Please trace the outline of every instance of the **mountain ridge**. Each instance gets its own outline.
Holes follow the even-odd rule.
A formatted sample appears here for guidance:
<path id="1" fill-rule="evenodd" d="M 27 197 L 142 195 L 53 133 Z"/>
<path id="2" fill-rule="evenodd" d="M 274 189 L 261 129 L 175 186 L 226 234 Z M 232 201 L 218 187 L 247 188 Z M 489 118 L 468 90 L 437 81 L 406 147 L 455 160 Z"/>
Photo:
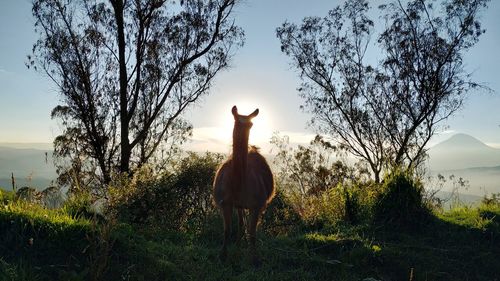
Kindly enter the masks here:
<path id="1" fill-rule="evenodd" d="M 448 139 L 430 148 L 429 153 L 428 165 L 431 175 L 435 175 L 440 174 L 448 178 L 452 175 L 457 179 L 462 178 L 468 182 L 468 187 L 459 192 L 470 195 L 483 196 L 487 194 L 500 192 L 500 149 L 492 147 L 469 135 L 463 134 L 457 134 L 452 136 Z M 450 191 L 455 187 L 451 179 L 444 188 L 445 191 Z"/>
<path id="2" fill-rule="evenodd" d="M 48 150 L 52 151 L 53 149 L 53 145 L 52 143 L 34 142 L 25 142 L 27 143 L 19 142 L 0 142 L 0 147 L 4 148 L 23 149 L 29 149 L 44 150 Z"/>
<path id="3" fill-rule="evenodd" d="M 18 188 L 24 186 L 32 186 L 41 189 L 48 187 L 57 177 L 56 169 L 53 164 L 52 153 L 51 149 L 32 148 L 26 143 L 24 148 L 18 148 L 2 145 L 5 143 L 0 143 L 0 187 L 7 189 L 12 189 L 11 177 L 13 173 Z"/>
<path id="4" fill-rule="evenodd" d="M 464 147 L 466 146 L 471 147 L 493 149 L 498 149 L 493 147 L 489 146 L 478 139 L 470 135 L 462 133 L 458 133 L 456 134 L 455 134 L 449 138 L 439 143 L 432 147 L 431 148 L 431 149 L 436 148 L 440 148 L 445 146 L 448 147 Z"/>
<path id="5" fill-rule="evenodd" d="M 434 171 L 456 170 L 476 168 L 500 166 L 500 149 L 492 147 L 469 135 L 465 134 L 455 134 L 448 139 L 435 145 L 428 150 L 429 156 L 429 168 Z"/>

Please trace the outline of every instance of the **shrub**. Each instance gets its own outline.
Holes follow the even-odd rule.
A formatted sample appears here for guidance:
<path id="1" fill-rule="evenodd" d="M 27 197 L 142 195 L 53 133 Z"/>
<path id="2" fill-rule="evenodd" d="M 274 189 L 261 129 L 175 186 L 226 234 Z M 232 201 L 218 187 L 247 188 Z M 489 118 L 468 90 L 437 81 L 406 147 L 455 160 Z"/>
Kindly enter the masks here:
<path id="1" fill-rule="evenodd" d="M 373 216 L 373 211 L 375 203 L 379 197 L 381 193 L 381 189 L 380 185 L 372 181 L 366 182 L 359 182 L 349 188 L 348 190 L 351 202 L 347 203 L 346 200 L 346 212 L 350 212 L 352 217 L 351 222 L 356 223 L 368 222 L 372 220 Z M 349 209 L 351 211 L 347 211 Z"/>
<path id="2" fill-rule="evenodd" d="M 283 192 L 283 196 L 291 207 L 308 226 L 315 228 L 320 228 L 326 225 L 333 225 L 341 221 L 346 221 L 350 223 L 358 223 L 371 212 L 364 203 L 372 201 L 371 182 L 368 171 L 360 162 L 352 166 L 346 162 L 343 148 L 328 142 L 320 136 L 316 136 L 309 145 L 305 146 L 300 145 L 296 148 L 291 147 L 287 137 L 281 137 L 275 133 L 271 142 L 277 148 L 277 154 L 274 160 L 276 171 L 275 175 L 276 181 Z"/>
<path id="3" fill-rule="evenodd" d="M 179 221 L 180 227 L 188 227 L 196 229 L 200 229 L 207 217 L 215 212 L 215 208 L 212 199 L 212 187 L 216 171 L 221 163 L 223 158 L 221 154 L 210 153 L 208 152 L 202 155 L 191 153 L 181 161 L 176 174 L 174 184 L 172 189 L 174 202 L 177 208 L 175 216 Z"/>
<path id="4" fill-rule="evenodd" d="M 489 196 L 486 195 L 482 198 L 481 203 L 482 205 L 489 206 L 500 206 L 500 193 L 494 193 Z"/>
<path id="5" fill-rule="evenodd" d="M 16 191 L 16 193 L 15 198 L 21 200 L 27 201 L 28 202 L 32 202 L 34 203 L 38 201 L 37 198 L 37 193 L 36 189 L 32 187 L 25 186 L 20 188 Z"/>
<path id="6" fill-rule="evenodd" d="M 91 208 L 92 204 L 92 197 L 90 193 L 84 192 L 74 193 L 64 202 L 62 209 L 65 211 L 64 212 L 73 217 L 81 217 L 85 218 L 92 219 L 95 215 Z"/>
<path id="7" fill-rule="evenodd" d="M 285 187 L 282 193 L 283 200 L 288 205 L 291 210 L 291 214 L 296 214 L 306 228 L 320 229 L 326 226 L 331 226 L 344 219 L 345 215 L 344 203 L 341 190 L 337 187 L 332 187 L 317 193 L 318 194 L 307 194 L 305 197 L 303 194 L 292 192 Z M 281 221 L 280 224 L 291 224 L 295 223 L 294 216 L 285 216 L 284 218 L 292 219 L 292 221 Z M 277 204 L 279 207 L 280 202 L 278 197 L 273 200 L 278 200 Z M 278 211 L 283 213 L 286 209 Z M 271 209 L 273 204 L 272 202 L 270 207 Z"/>
<path id="8" fill-rule="evenodd" d="M 0 189 L 0 204 L 6 205 L 14 201 L 15 197 L 15 193 L 11 191 L 8 191 Z"/>
<path id="9" fill-rule="evenodd" d="M 268 206 L 262 219 L 261 225 L 261 229 L 266 232 L 273 235 L 284 235 L 299 229 L 302 223 L 301 219 L 299 215 L 294 209 L 288 200 L 280 189 L 278 189 L 274 198 Z"/>
<path id="10" fill-rule="evenodd" d="M 360 204 L 359 199 L 360 195 L 357 189 L 344 187 L 342 193 L 343 193 L 344 211 L 344 220 L 347 222 L 352 223 L 354 224 L 359 222 L 362 208 Z"/>
<path id="11" fill-rule="evenodd" d="M 151 215 L 156 207 L 155 205 L 159 199 L 157 199 L 158 192 L 155 192 L 155 187 L 158 181 L 152 175 L 151 170 L 146 166 L 145 166 L 135 171 L 133 177 L 123 174 L 114 175 L 108 189 L 108 207 L 106 211 L 107 215 L 111 217 L 116 217 L 119 221 L 135 223 L 144 223 L 150 220 Z"/>
<path id="12" fill-rule="evenodd" d="M 119 220 L 139 224 L 159 225 L 165 228 L 177 230 L 195 229 L 199 230 L 202 226 L 206 217 L 214 211 L 211 192 L 213 179 L 217 168 L 222 160 L 222 155 L 207 152 L 203 155 L 190 153 L 177 163 L 175 171 L 165 174 L 157 179 L 153 176 L 151 170 L 145 167 L 135 173 L 132 179 L 122 176 L 116 177 L 110 187 L 110 198 L 109 202 L 110 210 Z"/>
<path id="13" fill-rule="evenodd" d="M 40 201 L 41 204 L 47 208 L 56 209 L 54 208 L 59 208 L 64 204 L 65 198 L 62 192 L 60 187 L 52 186 L 50 186 L 45 189 L 39 193 Z"/>
<path id="14" fill-rule="evenodd" d="M 374 218 L 375 222 L 386 223 L 403 227 L 409 227 L 420 224 L 428 218 L 429 211 L 423 201 L 423 187 L 420 181 L 416 179 L 408 172 L 397 170 L 385 177 L 381 192 L 376 200 L 374 207 Z"/>

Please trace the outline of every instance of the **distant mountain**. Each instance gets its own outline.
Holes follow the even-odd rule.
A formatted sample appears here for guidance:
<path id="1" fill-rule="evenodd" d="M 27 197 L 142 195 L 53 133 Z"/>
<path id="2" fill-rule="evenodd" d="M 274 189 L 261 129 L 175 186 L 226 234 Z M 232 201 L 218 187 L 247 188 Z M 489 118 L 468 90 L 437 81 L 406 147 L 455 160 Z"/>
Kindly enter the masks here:
<path id="1" fill-rule="evenodd" d="M 52 151 L 53 149 L 53 144 L 51 143 L 24 143 L 4 142 L 0 142 L 0 147 L 10 148 L 25 149 L 35 149 L 39 150 Z"/>
<path id="2" fill-rule="evenodd" d="M 433 171 L 440 171 L 457 170 L 478 167 L 489 167 L 500 166 L 500 150 L 489 146 L 483 143 L 477 139 L 469 135 L 463 134 L 456 134 L 447 140 L 440 143 L 429 149 L 429 168 Z"/>
<path id="3" fill-rule="evenodd" d="M 457 134 L 429 149 L 429 158 L 428 165 L 432 175 L 440 174 L 445 176 L 448 180 L 443 191 L 451 191 L 457 184 L 448 178 L 453 174 L 455 177 L 454 181 L 461 177 L 468 182 L 469 186 L 466 188 L 462 188 L 459 192 L 470 195 L 483 196 L 487 194 L 496 193 L 500 192 L 500 150 L 489 146 L 469 135 L 463 134 Z"/>
<path id="4" fill-rule="evenodd" d="M 11 176 L 13 172 L 18 187 L 27 186 L 32 186 L 42 190 L 51 184 L 51 183 L 57 176 L 55 167 L 53 166 L 52 153 L 52 149 L 16 148 L 12 147 L 0 146 L 0 187 L 7 189 L 12 189 Z M 23 144 L 27 146 L 29 144 Z"/>

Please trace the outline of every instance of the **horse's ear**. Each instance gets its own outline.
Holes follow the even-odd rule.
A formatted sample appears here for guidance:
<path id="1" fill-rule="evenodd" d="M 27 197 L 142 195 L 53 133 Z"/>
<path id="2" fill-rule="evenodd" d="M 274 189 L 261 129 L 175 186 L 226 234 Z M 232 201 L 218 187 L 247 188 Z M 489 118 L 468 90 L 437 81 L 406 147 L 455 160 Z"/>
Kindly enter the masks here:
<path id="1" fill-rule="evenodd" d="M 259 109 L 257 109 L 247 117 L 253 118 L 257 116 L 259 112 Z"/>
<path id="2" fill-rule="evenodd" d="M 235 106 L 232 107 L 232 113 L 234 117 L 235 115 L 235 118 L 238 114 L 237 107 Z"/>

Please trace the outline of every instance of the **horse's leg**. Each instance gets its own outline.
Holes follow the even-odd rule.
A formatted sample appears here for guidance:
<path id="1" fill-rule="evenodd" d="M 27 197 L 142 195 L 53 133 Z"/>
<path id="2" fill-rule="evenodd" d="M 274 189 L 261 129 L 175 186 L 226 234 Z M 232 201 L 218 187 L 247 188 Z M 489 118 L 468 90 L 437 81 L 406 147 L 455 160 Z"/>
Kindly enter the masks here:
<path id="1" fill-rule="evenodd" d="M 250 255 L 251 261 L 255 267 L 260 266 L 261 262 L 257 254 L 256 245 L 256 229 L 258 224 L 259 218 L 262 212 L 261 209 L 252 209 L 251 208 L 249 218 L 250 216 L 249 227 L 250 251 Z"/>
<path id="2" fill-rule="evenodd" d="M 227 258 L 227 247 L 230 242 L 231 224 L 232 212 L 233 206 L 230 204 L 223 204 L 221 207 L 224 225 L 224 238 L 222 247 L 219 258 L 223 261 Z"/>
<path id="3" fill-rule="evenodd" d="M 244 214 L 244 209 L 238 209 L 238 230 L 237 241 L 240 242 L 244 236 L 245 232 L 244 222 L 244 218 L 245 212 Z"/>

